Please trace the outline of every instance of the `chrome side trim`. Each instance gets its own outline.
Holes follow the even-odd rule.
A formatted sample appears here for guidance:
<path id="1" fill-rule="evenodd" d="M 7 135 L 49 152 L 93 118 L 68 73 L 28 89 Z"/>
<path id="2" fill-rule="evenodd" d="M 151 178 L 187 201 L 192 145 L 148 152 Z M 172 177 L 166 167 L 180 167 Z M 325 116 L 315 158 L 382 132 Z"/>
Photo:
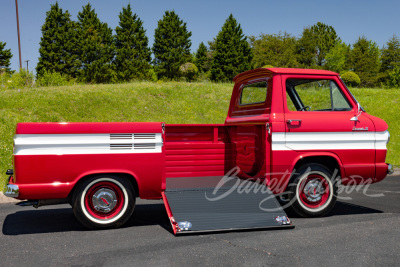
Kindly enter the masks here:
<path id="1" fill-rule="evenodd" d="M 6 185 L 3 191 L 4 195 L 8 197 L 15 198 L 19 196 L 19 187 L 16 185 L 12 184 L 8 184 L 7 187 Z"/>

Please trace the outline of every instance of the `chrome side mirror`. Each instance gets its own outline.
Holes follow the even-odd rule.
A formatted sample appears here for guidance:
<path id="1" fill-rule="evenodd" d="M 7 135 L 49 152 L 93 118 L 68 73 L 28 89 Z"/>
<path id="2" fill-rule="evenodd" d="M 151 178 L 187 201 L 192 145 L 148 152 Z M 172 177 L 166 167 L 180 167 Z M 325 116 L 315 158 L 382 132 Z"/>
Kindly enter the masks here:
<path id="1" fill-rule="evenodd" d="M 357 103 L 357 115 L 351 118 L 350 121 L 358 121 L 358 117 L 360 116 L 362 112 L 361 107 L 359 103 Z"/>

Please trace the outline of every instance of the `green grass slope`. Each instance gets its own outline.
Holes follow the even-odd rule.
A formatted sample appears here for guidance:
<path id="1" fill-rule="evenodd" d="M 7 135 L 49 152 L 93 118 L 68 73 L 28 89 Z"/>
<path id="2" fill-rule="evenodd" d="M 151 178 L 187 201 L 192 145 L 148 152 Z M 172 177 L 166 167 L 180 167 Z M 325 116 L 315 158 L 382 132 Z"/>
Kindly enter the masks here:
<path id="1" fill-rule="evenodd" d="M 126 84 L 100 85 L 82 85 L 58 87 L 48 87 L 0 91 L 0 189 L 4 185 L 7 178 L 5 174 L 5 170 L 12 167 L 12 160 L 13 138 L 16 123 L 21 122 L 101 122 L 124 121 L 162 121 L 168 123 L 224 123 L 225 118 L 231 96 L 232 84 L 169 82 L 165 83 L 137 82 Z"/>
<path id="2" fill-rule="evenodd" d="M 400 89 L 384 89 L 359 88 L 355 89 L 351 89 L 351 91 L 356 98 L 365 109 L 367 113 L 385 120 L 389 127 L 390 136 L 390 141 L 388 145 L 388 150 L 386 162 L 399 167 L 400 165 L 400 124 L 396 118 L 400 115 Z"/>
<path id="3" fill-rule="evenodd" d="M 12 166 L 12 145 L 16 122 L 74 122 L 81 121 L 85 122 L 96 121 L 104 122 L 117 121 L 163 121 L 167 123 L 223 123 L 225 118 L 231 96 L 232 84 L 196 83 L 170 82 L 164 83 L 136 82 L 135 83 L 111 85 L 80 85 L 61 87 L 51 87 L 0 91 L 0 187 L 5 184 L 6 178 L 5 171 Z M 370 114 L 383 118 L 389 125 L 391 136 L 387 161 L 400 166 L 400 141 L 400 128 L 395 118 L 399 110 L 400 90 L 370 89 L 352 89 L 353 93 Z"/>

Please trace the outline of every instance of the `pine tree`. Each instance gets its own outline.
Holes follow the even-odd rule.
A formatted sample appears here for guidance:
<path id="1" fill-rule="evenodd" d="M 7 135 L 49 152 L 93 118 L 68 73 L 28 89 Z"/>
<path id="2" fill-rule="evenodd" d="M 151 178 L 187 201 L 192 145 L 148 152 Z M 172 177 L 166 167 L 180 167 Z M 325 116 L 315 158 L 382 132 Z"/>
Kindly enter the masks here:
<path id="1" fill-rule="evenodd" d="M 358 74 L 361 80 L 361 86 L 372 86 L 375 84 L 380 67 L 380 52 L 379 48 L 376 43 L 372 41 L 367 39 L 366 37 L 362 36 L 353 44 L 353 48 L 350 54 L 350 60 L 353 71 Z"/>
<path id="2" fill-rule="evenodd" d="M 381 55 L 381 73 L 377 76 L 379 76 L 379 82 L 389 85 L 391 87 L 399 87 L 400 83 L 400 39 L 396 35 L 392 35 L 394 36 L 385 44 L 387 45 L 382 48 Z"/>
<path id="3" fill-rule="evenodd" d="M 78 13 L 78 17 L 76 34 L 78 39 L 77 50 L 76 52 L 80 62 L 79 79 L 85 82 L 92 83 L 107 83 L 115 81 L 115 67 L 112 63 L 115 53 L 115 48 L 113 41 L 112 29 L 108 27 L 107 23 L 101 23 L 90 3 L 84 6 L 82 11 Z"/>
<path id="4" fill-rule="evenodd" d="M 3 71 L 3 68 L 6 73 L 11 73 L 11 70 L 9 66 L 11 65 L 10 61 L 12 57 L 11 49 L 5 49 L 6 43 L 4 42 L 0 42 L 0 75 Z"/>
<path id="5" fill-rule="evenodd" d="M 46 17 L 45 22 L 42 27 L 42 34 L 39 51 L 40 54 L 39 61 L 36 67 L 37 76 L 42 75 L 45 71 L 52 72 L 57 72 L 61 74 L 66 74 L 70 76 L 76 76 L 77 65 L 76 59 L 72 54 L 70 42 L 70 33 L 73 29 L 73 23 L 70 18 L 71 16 L 68 11 L 63 12 L 63 11 L 59 6 L 57 1 L 55 4 L 51 6 L 50 10 L 46 12 Z"/>
<path id="6" fill-rule="evenodd" d="M 325 56 L 336 44 L 340 40 L 337 35 L 335 30 L 333 27 L 320 22 L 310 27 L 304 29 L 301 37 L 298 41 L 297 47 L 298 61 L 303 67 L 310 68 L 321 68 L 325 63 Z"/>
<path id="7" fill-rule="evenodd" d="M 200 72 L 207 72 L 210 68 L 209 56 L 209 52 L 207 48 L 203 42 L 201 42 L 196 52 L 195 59 L 195 64 Z"/>
<path id="8" fill-rule="evenodd" d="M 221 30 L 218 34 L 215 40 L 215 50 L 213 54 L 213 58 L 211 68 L 211 79 L 215 81 L 231 81 L 234 77 L 236 75 L 244 71 L 251 69 L 250 63 L 253 57 L 252 52 L 246 37 L 244 35 L 240 25 L 233 16 L 231 13 L 230 15 L 224 24 Z"/>
<path id="9" fill-rule="evenodd" d="M 387 45 L 383 47 L 381 54 L 381 63 L 382 61 L 381 70 L 383 72 L 392 71 L 396 66 L 400 66 L 400 39 L 396 35 L 392 35 L 394 36 L 385 44 Z"/>
<path id="10" fill-rule="evenodd" d="M 143 23 L 135 13 L 133 16 L 130 4 L 122 10 L 119 15 L 120 20 L 119 24 L 116 28 L 116 35 L 114 41 L 115 41 L 116 53 L 115 63 L 117 75 L 119 81 L 129 81 L 133 79 L 138 79 L 140 80 L 149 78 L 149 74 L 151 58 L 151 51 L 148 45 L 148 39 L 146 35 L 146 31 L 143 27 Z"/>
<path id="11" fill-rule="evenodd" d="M 190 38 L 192 33 L 187 30 L 186 25 L 178 16 L 174 11 L 166 11 L 162 19 L 158 21 L 158 26 L 155 30 L 155 37 L 153 47 L 154 57 L 155 55 L 154 62 L 155 68 L 159 78 L 175 79 L 179 77 L 179 66 L 191 60 L 190 50 L 191 44 Z"/>

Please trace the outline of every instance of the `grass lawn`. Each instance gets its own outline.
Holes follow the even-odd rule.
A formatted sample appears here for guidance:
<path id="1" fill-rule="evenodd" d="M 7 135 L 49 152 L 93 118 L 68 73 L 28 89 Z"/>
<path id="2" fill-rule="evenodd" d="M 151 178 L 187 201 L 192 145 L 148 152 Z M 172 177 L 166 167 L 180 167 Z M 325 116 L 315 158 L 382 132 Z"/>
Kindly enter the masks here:
<path id="1" fill-rule="evenodd" d="M 390 136 L 390 141 L 388 145 L 388 152 L 386 162 L 390 163 L 400 168 L 400 124 L 397 117 L 400 115 L 400 89 L 382 89 L 378 88 L 374 89 L 368 88 L 355 88 L 350 90 L 356 98 L 365 109 L 367 113 L 385 120 L 389 127 Z"/>
<path id="2" fill-rule="evenodd" d="M 233 84 L 167 82 L 163 83 L 140 82 L 126 84 L 106 85 L 80 85 L 61 87 L 47 87 L 16 90 L 16 89 L 0 91 L 0 186 L 5 184 L 6 177 L 5 172 L 7 168 L 11 168 L 12 160 L 12 145 L 16 122 L 54 122 L 99 121 L 103 122 L 116 121 L 163 121 L 167 123 L 223 123 L 228 109 Z M 395 118 L 399 110 L 400 90 L 392 89 L 352 89 L 352 92 L 368 113 L 384 119 L 389 125 L 389 130 L 391 134 L 387 162 L 400 166 L 400 141 L 400 127 Z"/>

